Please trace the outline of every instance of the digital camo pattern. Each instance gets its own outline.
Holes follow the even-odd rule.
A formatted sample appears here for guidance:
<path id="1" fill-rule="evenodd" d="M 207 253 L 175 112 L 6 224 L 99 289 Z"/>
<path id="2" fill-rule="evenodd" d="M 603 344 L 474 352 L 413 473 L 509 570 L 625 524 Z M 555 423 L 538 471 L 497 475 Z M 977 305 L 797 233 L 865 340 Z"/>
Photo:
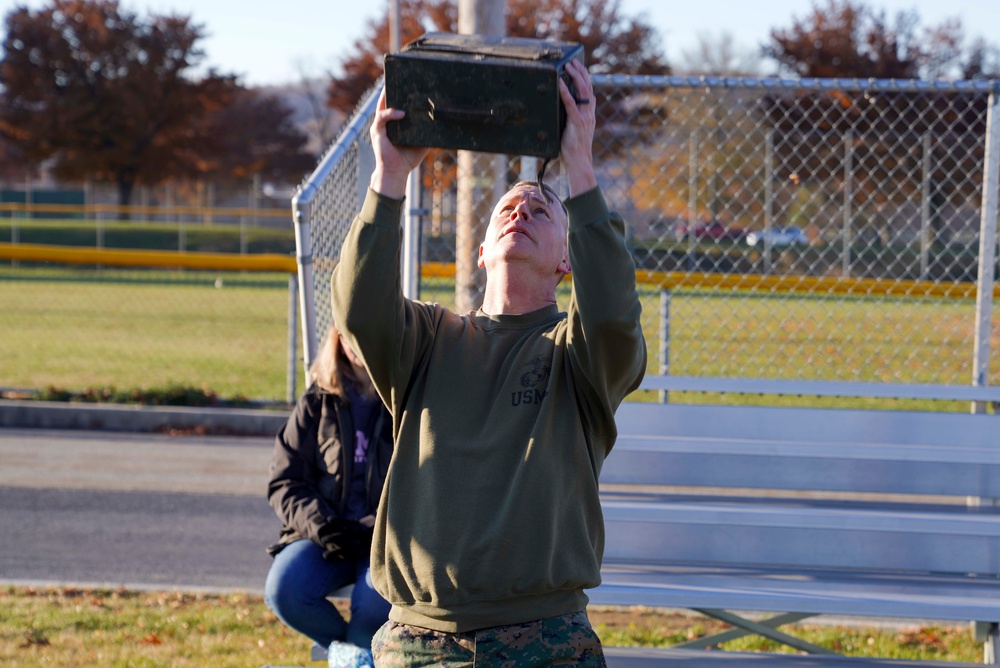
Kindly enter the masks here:
<path id="1" fill-rule="evenodd" d="M 515 625 L 502 626 L 464 633 L 445 633 L 388 621 L 373 637 L 374 662 L 378 668 L 417 668 L 421 667 L 458 668 L 475 667 L 504 668 L 525 668 L 551 666 L 576 666 L 598 668 L 606 668 L 602 647 L 584 611 Z"/>

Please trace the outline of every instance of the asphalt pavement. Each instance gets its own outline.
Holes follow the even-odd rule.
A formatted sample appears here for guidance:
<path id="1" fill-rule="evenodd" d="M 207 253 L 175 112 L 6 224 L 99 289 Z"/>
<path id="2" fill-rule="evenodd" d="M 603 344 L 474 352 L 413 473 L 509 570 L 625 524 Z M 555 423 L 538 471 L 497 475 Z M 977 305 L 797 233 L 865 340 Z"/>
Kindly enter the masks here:
<path id="1" fill-rule="evenodd" d="M 203 433 L 272 436 L 283 425 L 289 411 L 283 410 L 205 407 L 150 406 L 117 404 L 95 404 L 80 402 L 55 402 L 24 400 L 0 399 L 0 428 L 37 428 L 124 432 L 158 432 L 199 431 Z"/>
<path id="2" fill-rule="evenodd" d="M 34 428 L 0 428 L 0 581 L 5 583 L 221 591 L 261 592 L 270 560 L 264 548 L 276 539 L 281 526 L 266 500 L 266 482 L 274 436 L 170 436 L 156 433 Z"/>

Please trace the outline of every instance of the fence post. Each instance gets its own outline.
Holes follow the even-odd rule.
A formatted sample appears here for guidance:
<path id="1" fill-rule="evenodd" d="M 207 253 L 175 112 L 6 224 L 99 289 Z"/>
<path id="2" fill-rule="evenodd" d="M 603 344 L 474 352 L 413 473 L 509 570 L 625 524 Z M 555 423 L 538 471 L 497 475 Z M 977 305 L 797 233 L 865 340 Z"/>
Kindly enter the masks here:
<path id="1" fill-rule="evenodd" d="M 774 129 L 770 127 L 766 136 L 765 159 L 765 208 L 764 229 L 766 229 L 764 251 L 764 272 L 768 274 L 772 273 L 772 256 L 770 244 L 770 232 L 773 228 L 774 220 Z"/>
<path id="2" fill-rule="evenodd" d="M 95 223 L 95 245 L 97 249 L 102 249 L 104 246 L 104 220 L 103 216 L 97 216 Z"/>
<path id="3" fill-rule="evenodd" d="M 697 261 L 695 247 L 696 240 L 695 231 L 697 223 L 697 194 L 698 174 L 697 127 L 690 133 L 688 186 L 689 190 L 688 205 L 688 218 L 686 240 L 687 240 L 686 263 L 688 271 L 697 271 Z"/>
<path id="4" fill-rule="evenodd" d="M 932 240 L 931 227 L 930 194 L 931 168 L 931 155 L 932 147 L 930 133 L 925 133 L 922 139 L 921 174 L 920 246 L 920 280 L 927 280 L 929 273 L 929 257 Z"/>
<path id="5" fill-rule="evenodd" d="M 520 156 L 520 162 L 519 181 L 527 181 L 534 180 L 537 176 L 540 160 L 541 159 L 531 156 Z"/>
<path id="6" fill-rule="evenodd" d="M 360 210 L 361 205 L 365 200 L 370 183 L 370 177 L 375 168 L 375 157 L 374 150 L 370 143 L 362 140 L 360 137 L 356 141 L 356 182 L 357 186 L 356 195 L 357 209 Z"/>
<path id="7" fill-rule="evenodd" d="M 244 214 L 240 214 L 239 223 L 240 255 L 246 255 L 248 247 L 247 230 L 247 216 Z"/>
<path id="8" fill-rule="evenodd" d="M 215 195 L 214 181 L 206 184 L 202 180 L 202 185 L 204 190 L 205 200 L 204 205 L 205 209 L 204 214 L 204 223 L 207 225 L 212 225 L 214 221 L 213 218 L 212 211 L 214 207 Z"/>
<path id="9" fill-rule="evenodd" d="M 997 238 L 997 201 L 1000 184 L 1000 119 L 997 115 L 999 110 L 1000 98 L 995 88 L 989 95 L 987 118 L 987 131 L 984 161 L 983 187 L 980 228 L 979 259 L 976 307 L 976 317 L 972 385 L 977 386 L 988 386 L 989 380 L 990 340 L 992 329 L 992 304 Z M 982 413 L 986 411 L 985 402 L 972 402 L 971 413 Z"/>
<path id="10" fill-rule="evenodd" d="M 298 318 L 297 319 L 298 283 L 296 274 L 290 274 L 288 279 L 289 287 L 288 332 L 287 384 L 286 401 L 293 406 L 297 398 L 296 378 L 297 374 L 297 338 L 296 333 Z"/>
<path id="11" fill-rule="evenodd" d="M 852 189 L 853 169 L 852 161 L 853 157 L 853 132 L 847 131 L 844 138 L 844 200 L 843 227 L 842 231 L 843 239 L 842 277 L 849 278 L 851 274 L 851 264 L 852 206 L 853 193 Z"/>
<path id="12" fill-rule="evenodd" d="M 22 217 L 26 223 L 34 217 L 31 206 L 33 202 L 34 197 L 32 189 L 32 182 L 29 176 L 25 178 L 25 206 L 22 213 Z M 12 216 L 12 239 L 13 243 L 20 243 L 20 227 L 15 224 Z M 19 263 L 13 266 L 18 267 Z"/>
<path id="13" fill-rule="evenodd" d="M 316 319 L 314 302 L 313 265 L 311 231 L 311 218 L 312 202 L 299 200 L 303 193 L 301 189 L 293 199 L 293 218 L 296 241 L 297 279 L 300 288 L 299 296 L 302 308 L 303 372 L 308 384 L 308 368 L 315 357 L 317 348 L 316 335 Z"/>
<path id="14" fill-rule="evenodd" d="M 178 227 L 178 252 L 184 252 L 186 248 L 186 235 L 182 217 L 178 215 L 174 215 L 174 222 L 176 222 Z M 165 189 L 165 202 L 167 210 L 172 212 L 175 206 L 173 182 L 168 182 Z M 172 215 L 169 214 L 165 217 L 165 221 L 170 221 Z"/>
<path id="15" fill-rule="evenodd" d="M 659 374 L 664 376 L 669 375 L 669 354 L 670 332 L 670 291 L 666 289 L 661 289 L 660 293 L 659 308 L 659 321 L 660 325 L 659 330 Z M 660 390 L 658 393 L 660 403 L 667 403 L 669 400 L 668 390 Z"/>
<path id="16" fill-rule="evenodd" d="M 423 214 L 422 197 L 422 171 L 420 165 L 409 173 L 406 186 L 408 207 L 404 211 L 402 262 L 401 270 L 402 288 L 404 296 L 414 300 L 419 299 L 420 287 L 420 243 L 421 223 Z"/>
<path id="17" fill-rule="evenodd" d="M 251 217 L 251 226 L 255 228 L 258 226 L 258 217 L 257 213 L 259 208 L 259 195 L 261 188 L 261 177 L 259 173 L 254 173 L 252 183 L 250 197 L 250 207 L 252 212 Z"/>
<path id="18" fill-rule="evenodd" d="M 94 203 L 93 183 L 89 177 L 84 182 L 84 207 L 83 220 L 88 220 L 91 216 L 90 210 Z"/>
<path id="19" fill-rule="evenodd" d="M 11 236 L 11 242 L 14 246 L 20 243 L 20 227 L 18 223 L 22 216 L 27 216 L 27 207 L 25 207 L 20 211 L 12 210 L 10 214 Z M 11 260 L 11 267 L 15 269 L 19 268 L 20 265 L 18 260 Z"/>

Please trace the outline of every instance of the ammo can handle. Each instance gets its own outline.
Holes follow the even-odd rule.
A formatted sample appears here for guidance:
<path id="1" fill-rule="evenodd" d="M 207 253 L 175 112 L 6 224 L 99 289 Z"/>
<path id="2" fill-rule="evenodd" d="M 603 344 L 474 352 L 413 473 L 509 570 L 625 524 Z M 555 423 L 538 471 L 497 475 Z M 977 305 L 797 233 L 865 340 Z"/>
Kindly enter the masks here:
<path id="1" fill-rule="evenodd" d="M 485 125 L 494 124 L 501 124 L 523 117 L 525 109 L 523 104 L 518 102 L 505 102 L 495 108 L 487 109 L 469 109 L 439 106 L 432 99 L 427 98 L 429 109 L 427 113 L 431 120 L 437 121 Z"/>

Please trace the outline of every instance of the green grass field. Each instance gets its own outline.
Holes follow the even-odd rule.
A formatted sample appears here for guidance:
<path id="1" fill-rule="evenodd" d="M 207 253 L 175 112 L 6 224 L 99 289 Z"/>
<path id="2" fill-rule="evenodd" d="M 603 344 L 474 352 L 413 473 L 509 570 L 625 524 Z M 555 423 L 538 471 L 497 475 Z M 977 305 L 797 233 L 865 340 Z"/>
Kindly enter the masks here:
<path id="1" fill-rule="evenodd" d="M 147 388 L 181 385 L 210 389 L 220 396 L 280 401 L 285 398 L 287 377 L 289 290 L 286 275 L 173 274 L 185 283 L 166 284 L 164 272 L 144 273 L 102 272 L 99 282 L 93 272 L 52 272 L 38 280 L 23 280 L 23 272 L 0 273 L 0 314 L 0 387 L 41 389 L 52 385 L 78 392 L 88 387 Z"/>
<path id="2" fill-rule="evenodd" d="M 672 295 L 670 303 L 669 372 L 675 375 L 915 383 L 969 384 L 972 377 L 975 305 L 971 300 L 926 300 L 886 298 L 833 298 L 779 295 L 713 294 L 706 292 L 684 292 Z M 676 400 L 852 406 L 968 410 L 968 403 L 759 397 L 726 397 L 677 393 Z M 642 289 L 643 326 L 649 352 L 647 373 L 659 373 L 660 295 L 657 290 Z M 420 298 L 450 306 L 455 302 L 450 281 L 425 282 Z M 994 317 L 991 369 L 1000 374 L 1000 318 Z M 569 288 L 563 288 L 558 296 L 563 308 L 569 300 Z"/>
<path id="3" fill-rule="evenodd" d="M 287 276 L 199 272 L 94 271 L 20 268 L 0 270 L 0 387 L 40 389 L 55 386 L 77 392 L 89 387 L 146 388 L 181 385 L 210 389 L 221 397 L 245 397 L 252 400 L 283 401 L 286 395 L 289 297 Z M 672 296 L 670 310 L 669 370 L 676 375 L 820 379 L 862 381 L 966 384 L 971 383 L 975 311 L 972 301 L 724 295 L 688 292 Z M 659 371 L 659 292 L 642 292 L 644 329 L 649 349 L 649 373 Z M 420 298 L 450 306 L 454 303 L 453 282 L 425 281 Z M 992 343 L 994 370 L 1000 353 L 1000 329 L 996 327 Z M 568 302 L 568 288 L 559 293 L 560 304 Z"/>
<path id="4" fill-rule="evenodd" d="M 100 666 L 110 668 L 176 668 L 187 667 L 240 668 L 265 665 L 320 665 L 309 661 L 310 642 L 282 625 L 255 594 L 203 594 L 69 588 L 32 588 L 5 586 L 0 591 L 0 665 L 12 668 L 33 668 L 47 666 Z M 966 627 L 916 626 L 904 629 L 831 626 L 800 624 L 785 629 L 811 642 L 848 655 L 977 662 L 983 652 Z M 726 625 L 706 618 L 640 608 L 599 608 L 590 608 L 591 623 L 605 644 L 623 646 L 669 646 L 724 630 Z M 789 651 L 761 638 L 745 637 L 723 645 L 729 651 Z"/>

